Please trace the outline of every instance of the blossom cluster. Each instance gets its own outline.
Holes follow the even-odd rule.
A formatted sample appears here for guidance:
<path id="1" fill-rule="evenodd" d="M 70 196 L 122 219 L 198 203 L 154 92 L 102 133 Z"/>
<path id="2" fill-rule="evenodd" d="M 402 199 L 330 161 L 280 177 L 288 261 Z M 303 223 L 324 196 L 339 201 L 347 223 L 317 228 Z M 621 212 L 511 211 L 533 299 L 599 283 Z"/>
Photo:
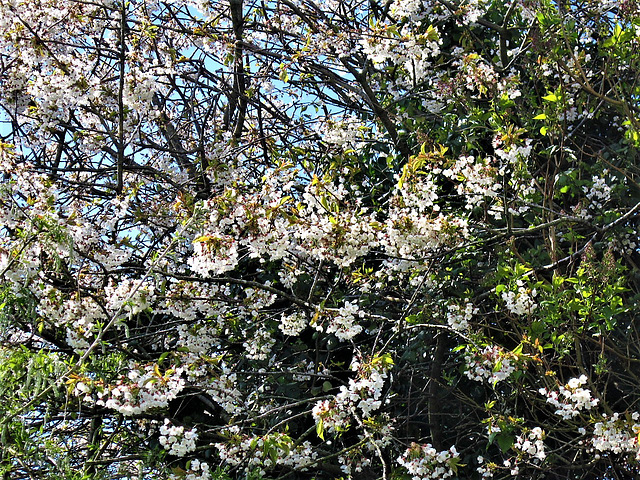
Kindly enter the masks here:
<path id="1" fill-rule="evenodd" d="M 536 309 L 537 305 L 534 299 L 537 295 L 536 289 L 531 289 L 526 286 L 523 280 L 517 280 L 516 283 L 517 291 L 504 291 L 501 295 L 507 309 L 512 313 L 518 315 L 523 315 L 530 314 Z"/>
<path id="2" fill-rule="evenodd" d="M 593 436 L 591 440 L 592 447 L 599 452 L 610 452 L 616 454 L 627 452 L 636 454 L 636 460 L 640 460 L 640 447 L 638 441 L 638 436 L 640 433 L 640 423 L 638 423 L 640 416 L 639 412 L 635 412 L 631 415 L 631 419 L 636 423 L 632 425 L 617 413 L 614 413 L 609 419 L 605 414 L 602 421 L 596 422 L 594 426 Z"/>
<path id="3" fill-rule="evenodd" d="M 587 186 L 583 186 L 583 190 L 587 198 L 590 202 L 590 207 L 597 210 L 602 209 L 604 206 L 611 198 L 612 187 L 608 185 L 605 177 L 601 176 L 594 176 L 592 179 L 593 184 L 589 187 Z M 605 171 L 605 175 L 609 172 Z"/>
<path id="4" fill-rule="evenodd" d="M 109 312 L 115 314 L 119 311 L 122 315 L 126 312 L 128 316 L 133 316 L 149 308 L 155 298 L 155 286 L 149 281 L 135 281 L 127 279 L 122 279 L 117 285 L 112 284 L 105 287 L 105 294 L 107 301 L 106 305 Z"/>
<path id="5" fill-rule="evenodd" d="M 301 333 L 306 327 L 308 323 L 306 316 L 303 312 L 294 312 L 294 313 L 287 315 L 283 313 L 281 317 L 279 327 L 282 332 L 286 335 L 295 336 Z"/>
<path id="6" fill-rule="evenodd" d="M 498 75 L 492 65 L 482 59 L 479 55 L 474 53 L 464 56 L 459 63 L 460 67 L 460 81 L 468 91 L 476 91 L 483 95 L 488 93 L 489 89 L 493 89 L 497 82 Z"/>
<path id="7" fill-rule="evenodd" d="M 197 459 L 193 459 L 187 463 L 187 470 L 179 474 L 173 473 L 169 475 L 168 480 L 209 480 L 212 478 L 209 464 L 201 461 Z"/>
<path id="8" fill-rule="evenodd" d="M 461 23 L 465 25 L 475 24 L 480 17 L 485 14 L 490 4 L 487 0 L 469 0 L 461 3 L 462 16 Z"/>
<path id="9" fill-rule="evenodd" d="M 511 352 L 504 350 L 501 346 L 496 345 L 484 347 L 481 351 L 466 353 L 465 355 L 466 368 L 465 373 L 469 379 L 480 382 L 487 381 L 492 384 L 505 380 L 511 376 L 517 369 L 517 356 Z"/>
<path id="10" fill-rule="evenodd" d="M 341 471 L 350 476 L 354 473 L 361 473 L 365 468 L 370 466 L 372 462 L 370 456 L 363 455 L 363 452 L 359 449 L 357 449 L 353 452 L 349 452 L 349 454 L 341 455 L 337 458 L 341 465 Z"/>
<path id="11" fill-rule="evenodd" d="M 296 265 L 306 261 L 328 261 L 340 267 L 348 267 L 377 247 L 388 254 L 384 264 L 385 270 L 403 272 L 424 263 L 423 259 L 443 244 L 456 245 L 469 236 L 467 216 L 441 213 L 437 202 L 438 196 L 435 177 L 421 175 L 399 184 L 389 202 L 389 208 L 384 214 L 359 205 L 357 186 L 347 189 L 344 176 L 317 177 L 305 185 L 301 194 L 296 193 L 298 201 L 294 205 L 292 191 L 297 181 L 298 171 L 289 165 L 268 172 L 259 188 L 250 193 L 238 187 L 230 187 L 222 194 L 203 203 L 201 213 L 203 221 L 198 224 L 192 243 L 194 253 L 187 258 L 192 272 L 204 277 L 223 274 L 237 268 L 240 261 L 239 252 L 244 251 L 261 262 L 285 260 L 288 268 L 281 269 L 278 274 L 283 285 L 293 285 L 299 277 Z"/>
<path id="12" fill-rule="evenodd" d="M 417 23 L 425 18 L 432 10 L 432 6 L 422 0 L 394 0 L 390 6 L 390 13 L 394 19 L 400 20 L 407 19 L 411 22 Z"/>
<path id="13" fill-rule="evenodd" d="M 166 370 L 163 375 L 156 364 L 142 365 L 132 364 L 126 377 L 122 377 L 115 385 L 107 385 L 100 381 L 93 381 L 89 379 L 76 383 L 74 394 L 87 402 L 113 409 L 127 416 L 136 415 L 155 409 L 166 408 L 171 400 L 175 399 L 185 386 L 185 382 L 182 377 L 183 367 L 176 367 Z"/>
<path id="14" fill-rule="evenodd" d="M 165 419 L 164 424 L 160 426 L 159 430 L 160 434 L 159 441 L 162 446 L 169 454 L 182 457 L 196 449 L 196 444 L 198 437 L 196 429 L 185 430 L 184 426 L 173 425 L 169 419 Z"/>
<path id="15" fill-rule="evenodd" d="M 260 436 L 239 435 L 237 427 L 230 427 L 226 432 L 232 436 L 228 443 L 216 443 L 215 445 L 221 459 L 227 464 L 233 466 L 244 464 L 247 472 L 257 472 L 265 476 L 266 471 L 278 466 L 285 466 L 294 470 L 305 471 L 313 464 L 318 457 L 318 452 L 314 450 L 310 442 L 305 441 L 298 445 L 294 444 L 292 438 L 285 434 L 277 433 Z"/>
<path id="16" fill-rule="evenodd" d="M 318 432 L 340 432 L 348 429 L 352 414 L 356 408 L 361 411 L 364 418 L 370 418 L 375 411 L 379 409 L 382 403 L 381 399 L 383 387 L 388 374 L 389 363 L 385 361 L 385 356 L 372 359 L 369 363 L 353 362 L 351 366 L 352 370 L 357 372 L 357 378 L 349 380 L 348 386 L 342 385 L 338 394 L 332 400 L 322 400 L 316 403 L 312 411 L 313 417 L 316 423 Z"/>
<path id="17" fill-rule="evenodd" d="M 471 210 L 479 206 L 484 199 L 493 199 L 497 198 L 502 187 L 498 175 L 498 170 L 495 165 L 492 165 L 492 158 L 477 159 L 473 156 L 461 156 L 452 166 L 443 171 L 443 174 L 449 178 L 459 180 L 457 187 L 458 193 L 466 198 L 466 208 Z"/>
<path id="18" fill-rule="evenodd" d="M 546 458 L 545 447 L 543 441 L 545 434 L 541 427 L 535 427 L 528 432 L 528 434 L 522 434 L 517 436 L 513 447 L 514 449 L 529 458 L 536 459 L 540 461 L 544 460 Z"/>
<path id="19" fill-rule="evenodd" d="M 457 462 L 459 455 L 454 446 L 447 450 L 439 452 L 430 444 L 422 444 L 413 443 L 397 460 L 399 464 L 407 469 L 413 480 L 445 479 L 455 475 Z"/>
<path id="20" fill-rule="evenodd" d="M 259 360 L 263 361 L 267 359 L 276 341 L 269 329 L 265 328 L 259 328 L 253 335 L 252 337 L 247 339 L 247 341 L 243 342 L 243 346 L 246 352 L 246 357 L 253 360 Z"/>
<path id="21" fill-rule="evenodd" d="M 181 324 L 177 326 L 176 331 L 178 337 L 176 342 L 177 346 L 187 359 L 184 360 L 188 363 L 192 363 L 203 356 L 209 355 L 214 352 L 219 344 L 219 340 L 217 337 L 217 328 L 209 325 L 200 325 L 196 324 L 189 326 L 185 324 Z"/>
<path id="22" fill-rule="evenodd" d="M 497 465 L 491 462 L 487 463 L 485 458 L 482 456 L 478 456 L 477 461 L 479 465 L 475 470 L 480 474 L 482 479 L 488 479 L 493 478 L 494 472 L 497 468 Z"/>
<path id="23" fill-rule="evenodd" d="M 238 383 L 237 374 L 233 372 L 226 366 L 222 364 L 222 373 L 209 379 L 205 387 L 208 395 L 229 414 L 238 414 L 242 412 L 244 404 L 243 396 L 238 387 Z"/>
<path id="24" fill-rule="evenodd" d="M 167 315 L 180 320 L 190 327 L 185 330 L 179 330 L 180 336 L 179 342 L 181 347 L 189 349 L 193 346 L 197 349 L 193 353 L 198 354 L 204 345 L 196 346 L 193 342 L 201 343 L 209 339 L 211 348 L 213 348 L 218 331 L 227 333 L 227 327 L 224 317 L 229 308 L 222 302 L 216 300 L 217 298 L 231 295 L 231 288 L 227 285 L 204 284 L 191 282 L 170 280 L 165 283 L 164 298 L 154 306 L 154 313 Z M 190 337 L 194 336 L 198 337 L 197 340 Z M 255 306 L 261 308 L 260 304 Z"/>
<path id="25" fill-rule="evenodd" d="M 328 143 L 337 145 L 346 148 L 360 149 L 367 139 L 368 128 L 364 125 L 362 121 L 354 117 L 350 117 L 338 122 L 329 120 L 321 123 L 319 129 L 319 133 L 324 141 Z"/>
<path id="26" fill-rule="evenodd" d="M 494 154 L 505 162 L 504 169 L 507 165 L 516 166 L 530 156 L 533 149 L 533 144 L 531 139 L 527 139 L 521 140 L 517 143 L 505 139 L 505 136 L 498 135 L 493 139 L 492 144 L 494 148 Z"/>
<path id="27" fill-rule="evenodd" d="M 565 419 L 570 419 L 580 414 L 582 410 L 589 410 L 597 405 L 600 401 L 596 398 L 593 398 L 589 389 L 583 389 L 582 386 L 586 384 L 588 379 L 585 374 L 577 378 L 571 378 L 566 385 L 559 385 L 558 391 L 540 388 L 539 393 L 547 397 L 547 402 L 557 408 L 555 413 Z"/>
<path id="28" fill-rule="evenodd" d="M 376 66 L 384 66 L 388 64 L 402 65 L 407 72 L 407 81 L 419 82 L 426 78 L 430 72 L 429 68 L 432 64 L 433 58 L 439 56 L 442 40 L 436 26 L 430 26 L 425 33 L 413 32 L 414 25 L 410 23 L 402 27 L 398 35 L 389 35 L 386 26 L 364 37 L 361 42 L 362 49 Z"/>
<path id="29" fill-rule="evenodd" d="M 326 328 L 323 323 L 316 323 L 316 329 L 321 331 L 325 330 L 327 333 L 334 334 L 339 340 L 346 341 L 350 340 L 360 333 L 364 329 L 356 321 L 364 316 L 364 312 L 358 308 L 357 304 L 346 301 L 344 306 L 335 311 L 325 310 L 322 315 L 328 317 Z"/>
<path id="30" fill-rule="evenodd" d="M 365 468 L 371 466 L 376 455 L 390 445 L 393 440 L 394 427 L 386 416 L 380 416 L 366 423 L 366 429 L 365 433 L 357 435 L 360 441 L 367 441 L 362 447 L 356 448 L 339 456 L 338 459 L 341 465 L 341 469 L 345 474 L 350 475 L 363 472 Z"/>
<path id="31" fill-rule="evenodd" d="M 228 234 L 212 233 L 198 237 L 193 241 L 194 249 L 194 255 L 187 261 L 194 272 L 206 277 L 211 274 L 218 275 L 222 274 L 235 268 L 238 260 L 238 247 L 236 239 Z"/>
<path id="32" fill-rule="evenodd" d="M 452 303 L 447 306 L 447 322 L 449 326 L 455 330 L 461 331 L 465 331 L 469 329 L 469 323 L 472 319 L 474 314 L 478 314 L 478 309 L 474 307 L 472 303 L 468 302 L 463 306 L 453 303 Z"/>

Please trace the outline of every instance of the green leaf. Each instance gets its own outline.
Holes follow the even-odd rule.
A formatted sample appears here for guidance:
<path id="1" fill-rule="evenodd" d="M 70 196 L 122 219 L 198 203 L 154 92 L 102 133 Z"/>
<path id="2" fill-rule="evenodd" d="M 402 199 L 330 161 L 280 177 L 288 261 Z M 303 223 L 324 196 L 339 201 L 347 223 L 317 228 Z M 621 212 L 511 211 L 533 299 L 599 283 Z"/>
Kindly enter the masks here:
<path id="1" fill-rule="evenodd" d="M 613 33 L 615 37 L 620 37 L 620 36 L 622 32 L 622 28 L 620 24 L 621 23 L 616 23 L 615 27 L 614 28 L 614 33 Z"/>
<path id="2" fill-rule="evenodd" d="M 323 422 L 322 418 L 320 418 L 316 426 L 316 432 L 319 438 L 324 441 L 324 429 Z"/>
<path id="3" fill-rule="evenodd" d="M 496 362 L 493 368 L 493 372 L 499 372 L 502 368 L 502 361 L 500 360 Z"/>
<path id="4" fill-rule="evenodd" d="M 535 120 L 543 120 L 547 118 L 546 114 L 544 113 L 542 113 L 532 118 Z"/>
<path id="5" fill-rule="evenodd" d="M 432 42 L 438 41 L 439 37 L 438 30 L 437 30 L 432 26 L 434 25 L 430 25 L 427 29 L 425 33 L 423 34 L 426 39 Z"/>
<path id="6" fill-rule="evenodd" d="M 546 135 L 548 130 L 549 129 L 545 126 L 544 126 L 540 128 L 540 132 L 542 135 Z"/>
<path id="7" fill-rule="evenodd" d="M 286 70 L 282 65 L 281 68 L 279 75 L 279 79 L 285 83 L 288 83 L 289 79 L 289 78 L 288 74 Z"/>
<path id="8" fill-rule="evenodd" d="M 268 452 L 268 454 L 270 458 L 273 463 L 277 463 L 276 462 L 278 458 L 278 449 L 276 448 L 270 448 Z"/>
<path id="9" fill-rule="evenodd" d="M 376 366 L 381 364 L 387 367 L 393 366 L 394 364 L 393 357 L 388 353 L 386 353 L 380 356 L 375 356 L 372 360 L 372 365 Z"/>
<path id="10" fill-rule="evenodd" d="M 449 467 L 454 473 L 458 473 L 458 468 L 466 466 L 466 464 L 464 464 L 460 463 L 461 459 L 458 457 L 451 457 L 447 462 L 447 463 Z"/>
<path id="11" fill-rule="evenodd" d="M 556 102 L 558 101 L 558 97 L 555 94 L 551 93 L 543 97 L 542 98 L 542 99 L 550 102 Z"/>
<path id="12" fill-rule="evenodd" d="M 511 435 L 501 434 L 496 437 L 496 440 L 499 446 L 503 453 L 505 453 L 512 447 L 514 443 L 514 439 Z"/>

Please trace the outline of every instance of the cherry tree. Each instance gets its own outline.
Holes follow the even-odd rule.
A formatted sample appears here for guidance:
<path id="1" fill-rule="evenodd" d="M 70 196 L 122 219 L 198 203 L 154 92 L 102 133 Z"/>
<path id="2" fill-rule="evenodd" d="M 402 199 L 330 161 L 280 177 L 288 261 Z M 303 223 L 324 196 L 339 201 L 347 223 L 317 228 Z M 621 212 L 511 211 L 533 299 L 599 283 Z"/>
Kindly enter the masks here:
<path id="1" fill-rule="evenodd" d="M 640 4 L 632 0 L 453 0 L 155 1 L 1 0 L 0 5 L 0 407 L 0 473 L 10 479 L 145 479 L 326 478 L 381 479 L 636 478 L 640 469 L 640 334 L 636 325 L 639 197 L 638 183 L 640 36 Z"/>

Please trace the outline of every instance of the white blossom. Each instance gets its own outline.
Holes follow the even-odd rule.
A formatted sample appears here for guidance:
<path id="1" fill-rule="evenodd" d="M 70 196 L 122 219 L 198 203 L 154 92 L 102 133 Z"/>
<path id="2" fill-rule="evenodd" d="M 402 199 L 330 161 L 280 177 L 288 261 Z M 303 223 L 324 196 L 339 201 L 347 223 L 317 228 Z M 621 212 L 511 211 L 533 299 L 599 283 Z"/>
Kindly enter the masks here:
<path id="1" fill-rule="evenodd" d="M 544 388 L 539 389 L 539 393 L 547 397 L 546 401 L 557 408 L 555 413 L 565 419 L 569 419 L 578 415 L 584 410 L 589 410 L 596 406 L 599 402 L 598 398 L 593 398 L 589 389 L 583 389 L 582 386 L 587 383 L 587 378 L 584 374 L 579 377 L 570 379 L 566 385 L 559 385 L 557 391 Z"/>

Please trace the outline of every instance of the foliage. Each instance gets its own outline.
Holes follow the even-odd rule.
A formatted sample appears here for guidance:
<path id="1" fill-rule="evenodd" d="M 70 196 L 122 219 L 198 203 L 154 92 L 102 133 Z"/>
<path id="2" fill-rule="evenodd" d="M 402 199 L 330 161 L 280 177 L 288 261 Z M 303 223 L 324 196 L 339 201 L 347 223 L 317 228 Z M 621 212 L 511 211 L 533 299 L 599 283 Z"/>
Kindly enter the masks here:
<path id="1" fill-rule="evenodd" d="M 104 0 L 94 2 L 26 0 L 0 2 L 0 232 L 0 470 L 5 478 L 55 479 L 408 478 L 636 478 L 640 469 L 640 340 L 637 326 L 638 278 L 640 6 L 635 0 L 396 0 L 390 1 L 332 0 L 299 2 Z"/>

